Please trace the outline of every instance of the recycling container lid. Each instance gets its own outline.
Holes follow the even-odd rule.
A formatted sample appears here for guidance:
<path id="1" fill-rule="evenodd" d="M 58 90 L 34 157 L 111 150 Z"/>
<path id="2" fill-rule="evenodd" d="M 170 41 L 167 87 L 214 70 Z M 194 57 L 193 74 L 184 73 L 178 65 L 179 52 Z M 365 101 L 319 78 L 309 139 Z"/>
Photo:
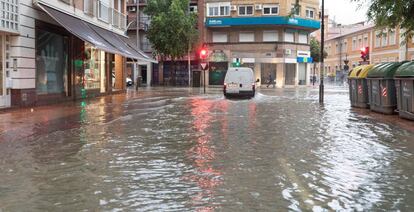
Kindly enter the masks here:
<path id="1" fill-rule="evenodd" d="M 395 77 L 398 78 L 410 78 L 414 77 L 414 61 L 410 62 L 408 62 L 400 66 L 397 70 L 395 74 Z"/>
<path id="2" fill-rule="evenodd" d="M 374 65 L 367 65 L 365 66 L 364 66 L 357 76 L 358 79 L 363 79 L 367 78 L 368 73 L 373 69 Z"/>
<path id="3" fill-rule="evenodd" d="M 357 78 L 359 74 L 365 66 L 358 66 L 354 68 L 349 72 L 348 78 L 353 79 Z"/>
<path id="4" fill-rule="evenodd" d="M 391 62 L 387 63 L 383 63 L 376 65 L 368 72 L 367 77 L 368 78 L 376 78 L 389 79 L 393 79 L 396 71 L 403 63 L 399 62 Z"/>

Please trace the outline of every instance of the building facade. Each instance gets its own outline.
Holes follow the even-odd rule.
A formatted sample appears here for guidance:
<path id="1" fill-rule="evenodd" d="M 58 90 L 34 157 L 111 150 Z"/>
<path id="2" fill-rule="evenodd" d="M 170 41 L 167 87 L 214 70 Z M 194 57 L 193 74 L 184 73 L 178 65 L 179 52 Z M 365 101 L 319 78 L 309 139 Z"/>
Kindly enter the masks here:
<path id="1" fill-rule="evenodd" d="M 152 61 L 147 56 L 135 51 L 127 44 L 126 29 L 126 2 L 121 0 L 4 0 L 0 7 L 3 17 L 0 27 L 0 63 L 0 94 L 1 92 L 0 107 L 39 105 L 113 93 L 125 90 L 126 65 L 126 58 L 132 58 L 136 61 L 145 60 Z"/>
<path id="2" fill-rule="evenodd" d="M 348 61 L 348 65 L 350 69 L 364 62 L 361 56 L 361 49 L 368 47 L 369 49 L 369 60 L 365 62 L 371 64 L 376 64 L 384 62 L 394 62 L 410 60 L 414 60 L 414 39 L 411 39 L 407 42 L 403 42 L 402 31 L 401 29 L 389 29 L 379 30 L 372 24 L 359 23 L 352 25 L 335 27 L 340 30 L 338 34 L 335 34 L 327 38 L 325 42 L 325 51 L 329 54 L 325 60 L 325 74 L 333 80 L 338 80 L 338 78 L 343 78 L 347 73 L 344 67 L 345 65 L 345 61 Z"/>
<path id="3" fill-rule="evenodd" d="M 175 85 L 180 86 L 188 86 L 189 78 L 192 78 L 192 73 L 188 71 L 188 55 L 177 60 L 175 66 L 175 79 L 171 80 L 170 73 L 173 65 L 171 61 L 167 60 L 163 63 L 162 69 L 160 71 L 157 64 L 143 61 L 139 63 L 139 66 L 135 69 L 128 67 L 128 70 L 135 70 L 135 76 L 141 76 L 144 84 L 149 85 L 172 85 L 168 82 L 174 81 Z M 127 0 L 128 24 L 128 35 L 130 38 L 130 43 L 137 47 L 148 55 L 154 55 L 151 45 L 146 35 L 151 22 L 151 18 L 143 12 L 146 7 L 148 0 Z M 196 56 L 196 52 L 190 52 L 190 62 L 191 70 L 194 71 L 198 70 L 198 61 Z M 189 11 L 197 13 L 199 12 L 198 7 L 200 1 L 194 0 L 190 0 Z M 197 26 L 203 26 L 202 23 L 198 23 Z"/>
<path id="4" fill-rule="evenodd" d="M 209 85 L 222 85 L 226 71 L 229 67 L 240 64 L 243 66 L 250 67 L 254 70 L 256 79 L 260 79 L 260 84 L 276 83 L 276 87 L 286 87 L 302 85 L 308 85 L 310 81 L 310 70 L 312 60 L 310 56 L 309 34 L 320 28 L 319 13 L 319 0 L 304 0 L 300 2 L 301 6 L 296 9 L 294 0 L 281 1 L 259 0 L 252 0 L 248 1 L 234 0 L 228 1 L 204 0 L 204 24 L 203 39 L 209 50 L 209 60 L 210 70 L 206 80 Z"/>

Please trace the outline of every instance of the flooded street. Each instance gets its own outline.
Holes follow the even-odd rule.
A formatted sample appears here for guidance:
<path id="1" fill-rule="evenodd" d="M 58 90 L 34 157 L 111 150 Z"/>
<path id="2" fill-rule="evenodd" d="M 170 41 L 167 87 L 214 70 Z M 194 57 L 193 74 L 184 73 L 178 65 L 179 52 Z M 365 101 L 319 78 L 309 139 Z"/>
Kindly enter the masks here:
<path id="1" fill-rule="evenodd" d="M 385 117 L 362 110 L 350 109 L 347 88 L 327 88 L 324 107 L 318 103 L 318 89 L 261 90 L 252 100 L 225 100 L 219 90 L 209 90 L 208 95 L 200 94 L 199 90 L 158 88 L 135 93 L 73 103 L 7 112 L 0 113 L 0 211 L 217 211 L 287 211 L 315 211 L 334 210 L 365 211 L 414 211 L 414 123 L 399 119 L 395 116 Z"/>

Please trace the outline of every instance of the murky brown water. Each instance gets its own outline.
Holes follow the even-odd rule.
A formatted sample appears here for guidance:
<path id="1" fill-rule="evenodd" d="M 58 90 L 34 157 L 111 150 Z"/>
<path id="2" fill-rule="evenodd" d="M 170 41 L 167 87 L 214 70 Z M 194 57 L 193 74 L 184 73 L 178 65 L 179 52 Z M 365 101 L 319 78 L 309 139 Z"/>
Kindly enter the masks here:
<path id="1" fill-rule="evenodd" d="M 119 211 L 123 210 L 142 211 L 204 211 L 217 210 L 229 211 L 244 210 L 283 211 L 336 210 L 365 211 L 414 210 L 414 131 L 410 122 L 388 120 L 376 121 L 367 112 L 350 109 L 346 89 L 327 89 L 326 104 L 322 107 L 318 104 L 317 90 L 291 90 L 263 91 L 251 100 L 225 100 L 219 92 L 206 95 L 191 94 L 185 89 L 173 89 L 158 92 L 148 91 L 142 96 L 87 102 L 81 106 L 53 107 L 21 115 L 0 114 L 4 127 L 8 119 L 19 123 L 19 127 L 3 132 L 0 143 L 0 211 Z"/>

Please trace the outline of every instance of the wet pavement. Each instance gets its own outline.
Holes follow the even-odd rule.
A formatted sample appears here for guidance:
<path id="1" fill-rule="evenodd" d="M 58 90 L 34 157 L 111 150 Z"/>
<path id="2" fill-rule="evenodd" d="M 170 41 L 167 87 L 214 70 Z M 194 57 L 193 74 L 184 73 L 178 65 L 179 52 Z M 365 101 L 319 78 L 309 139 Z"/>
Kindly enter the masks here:
<path id="1" fill-rule="evenodd" d="M 218 89 L 210 89 L 207 95 L 201 94 L 199 90 L 182 88 L 156 88 L 92 100 L 4 112 L 0 114 L 0 211 L 217 211 L 283 211 L 287 210 L 300 211 L 348 210 L 353 211 L 414 211 L 414 123 L 400 119 L 396 116 L 383 116 L 364 110 L 350 109 L 347 88 L 334 87 L 326 90 L 326 102 L 322 107 L 318 102 L 318 91 L 314 89 L 263 89 L 252 100 L 225 100 Z"/>

